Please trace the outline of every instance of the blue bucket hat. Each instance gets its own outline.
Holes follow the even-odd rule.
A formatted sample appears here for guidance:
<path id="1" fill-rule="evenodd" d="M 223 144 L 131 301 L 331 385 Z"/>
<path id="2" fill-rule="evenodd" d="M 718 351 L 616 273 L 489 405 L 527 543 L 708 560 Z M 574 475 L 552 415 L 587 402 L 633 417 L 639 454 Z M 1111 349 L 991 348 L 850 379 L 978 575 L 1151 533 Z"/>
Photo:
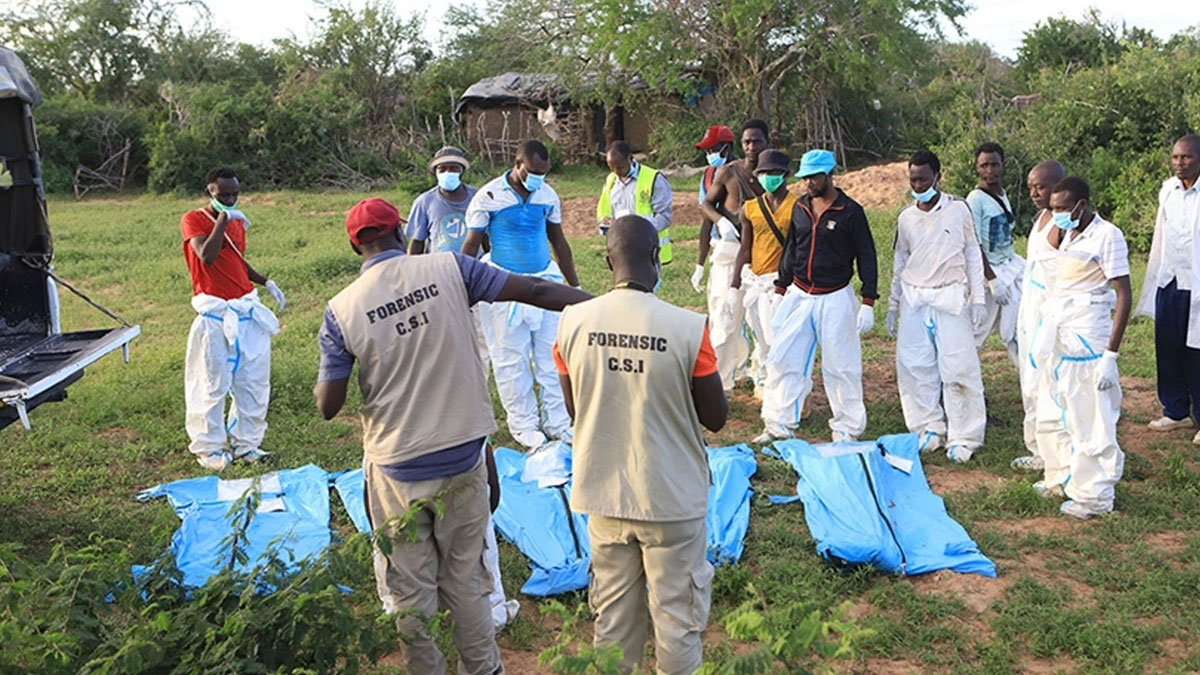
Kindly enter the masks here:
<path id="1" fill-rule="evenodd" d="M 807 152 L 802 156 L 799 169 L 795 176 L 801 178 L 822 173 L 831 173 L 837 164 L 834 155 L 831 151 L 820 149 L 815 149 Z"/>

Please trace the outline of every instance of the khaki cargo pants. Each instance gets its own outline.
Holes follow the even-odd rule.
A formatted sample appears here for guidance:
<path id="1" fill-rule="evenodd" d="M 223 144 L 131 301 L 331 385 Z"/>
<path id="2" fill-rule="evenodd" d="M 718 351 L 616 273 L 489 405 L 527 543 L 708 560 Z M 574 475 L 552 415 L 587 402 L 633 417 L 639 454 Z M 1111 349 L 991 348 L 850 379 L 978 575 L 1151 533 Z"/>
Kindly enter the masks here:
<path id="1" fill-rule="evenodd" d="M 488 596 L 493 584 L 483 562 L 483 548 L 490 515 L 485 463 L 481 460 L 474 469 L 448 478 L 411 482 L 394 481 L 369 462 L 364 460 L 365 494 L 368 513 L 373 529 L 406 512 L 417 499 L 431 499 L 416 516 L 416 541 L 409 541 L 404 532 L 392 535 L 393 547 L 389 556 L 375 550 L 375 577 L 386 610 L 400 613 L 397 624 L 403 638 L 408 673 L 438 675 L 446 672 L 447 662 L 426 629 L 424 620 L 447 608 L 454 623 L 453 641 L 459 652 L 459 675 L 495 675 L 504 673 L 496 641 Z M 445 512 L 440 517 L 432 498 L 440 493 Z"/>
<path id="2" fill-rule="evenodd" d="M 594 642 L 597 647 L 617 643 L 623 650 L 622 670 L 629 673 L 641 662 L 650 624 L 654 624 L 656 672 L 669 675 L 694 673 L 702 664 L 701 634 L 708 621 L 714 568 L 706 561 L 706 527 L 704 518 L 672 522 L 649 522 L 590 515 L 588 523 L 592 560 L 592 576 L 588 600 L 595 615 Z"/>

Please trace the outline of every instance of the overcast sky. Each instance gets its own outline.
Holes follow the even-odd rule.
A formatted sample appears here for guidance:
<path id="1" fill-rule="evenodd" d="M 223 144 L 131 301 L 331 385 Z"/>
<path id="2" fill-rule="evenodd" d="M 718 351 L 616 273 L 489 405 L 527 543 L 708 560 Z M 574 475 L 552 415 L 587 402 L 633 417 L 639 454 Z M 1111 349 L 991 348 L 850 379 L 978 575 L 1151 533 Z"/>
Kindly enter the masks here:
<path id="1" fill-rule="evenodd" d="M 989 44 L 1001 55 L 1014 58 L 1023 33 L 1040 20 L 1054 16 L 1082 18 L 1089 6 L 1096 7 L 1106 20 L 1119 20 L 1149 29 L 1164 39 L 1186 26 L 1200 24 L 1200 4 L 1186 0 L 974 0 L 975 7 L 961 22 L 966 39 L 976 39 Z M 314 0 L 206 0 L 215 25 L 228 31 L 240 41 L 263 45 L 269 44 L 272 39 L 293 34 L 304 36 L 310 28 L 310 17 L 322 15 L 322 8 Z M 426 37 L 437 47 L 441 37 L 441 22 L 445 5 L 424 0 L 391 0 L 400 12 L 426 13 Z M 0 0 L 0 7 L 36 6 L 40 0 Z M 450 0 L 446 4 L 463 4 L 486 5 L 486 0 Z M 349 0 L 353 6 L 362 6 L 364 0 Z"/>

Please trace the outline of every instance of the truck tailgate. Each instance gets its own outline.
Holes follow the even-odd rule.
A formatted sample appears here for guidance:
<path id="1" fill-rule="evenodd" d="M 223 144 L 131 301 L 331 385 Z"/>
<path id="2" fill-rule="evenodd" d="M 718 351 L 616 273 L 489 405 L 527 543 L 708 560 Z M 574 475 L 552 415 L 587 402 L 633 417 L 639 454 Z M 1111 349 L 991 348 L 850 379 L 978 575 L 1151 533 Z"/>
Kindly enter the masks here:
<path id="1" fill-rule="evenodd" d="M 23 339 L 7 335 L 0 344 L 0 404 L 0 410 L 11 421 L 12 411 L 4 408 L 15 408 L 23 414 L 23 408 L 31 408 L 53 389 L 77 379 L 83 369 L 105 355 L 123 347 L 140 333 L 140 326 L 128 326 L 114 329 L 84 331 Z M 4 421 L 0 421 L 0 428 L 6 425 Z"/>

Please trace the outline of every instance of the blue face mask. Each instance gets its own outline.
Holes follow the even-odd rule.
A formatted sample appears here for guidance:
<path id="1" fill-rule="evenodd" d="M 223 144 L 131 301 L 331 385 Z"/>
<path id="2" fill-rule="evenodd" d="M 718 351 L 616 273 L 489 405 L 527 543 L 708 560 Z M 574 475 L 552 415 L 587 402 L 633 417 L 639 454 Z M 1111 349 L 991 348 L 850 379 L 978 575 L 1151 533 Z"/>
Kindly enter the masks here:
<path id="1" fill-rule="evenodd" d="M 655 266 L 657 278 L 656 282 L 652 290 L 652 293 L 656 294 L 662 285 L 662 279 L 661 275 L 662 273 L 661 262 L 659 259 L 659 251 L 656 250 L 655 255 Z"/>
<path id="2" fill-rule="evenodd" d="M 925 191 L 920 193 L 910 190 L 913 197 L 918 201 L 922 203 L 927 203 L 933 199 L 938 193 L 936 185 L 933 185 Z"/>
<path id="3" fill-rule="evenodd" d="M 1079 202 L 1077 202 L 1070 212 L 1052 212 L 1052 220 L 1053 224 L 1060 229 L 1066 231 L 1076 229 L 1080 223 L 1080 218 L 1072 219 L 1071 215 L 1076 207 L 1078 207 Z"/>
<path id="4" fill-rule="evenodd" d="M 226 205 L 220 202 L 215 197 L 211 199 L 211 204 L 213 208 L 217 213 L 226 212 L 236 209 L 237 203 L 236 199 L 233 205 Z"/>
<path id="5" fill-rule="evenodd" d="M 456 190 L 461 185 L 461 174 L 457 172 L 443 172 L 437 174 L 437 181 L 439 188 L 449 192 Z"/>
<path id="6" fill-rule="evenodd" d="M 627 173 L 626 172 L 626 177 L 633 178 L 635 175 L 637 168 L 637 164 L 631 161 L 630 167 Z"/>
<path id="7" fill-rule="evenodd" d="M 532 193 L 541 188 L 544 184 L 546 176 L 532 173 L 528 173 L 522 183 L 526 190 Z"/>
<path id="8" fill-rule="evenodd" d="M 718 152 L 714 153 L 706 154 L 706 159 L 709 165 L 715 168 L 718 168 L 722 166 L 726 163 L 726 158 L 721 153 Z"/>

